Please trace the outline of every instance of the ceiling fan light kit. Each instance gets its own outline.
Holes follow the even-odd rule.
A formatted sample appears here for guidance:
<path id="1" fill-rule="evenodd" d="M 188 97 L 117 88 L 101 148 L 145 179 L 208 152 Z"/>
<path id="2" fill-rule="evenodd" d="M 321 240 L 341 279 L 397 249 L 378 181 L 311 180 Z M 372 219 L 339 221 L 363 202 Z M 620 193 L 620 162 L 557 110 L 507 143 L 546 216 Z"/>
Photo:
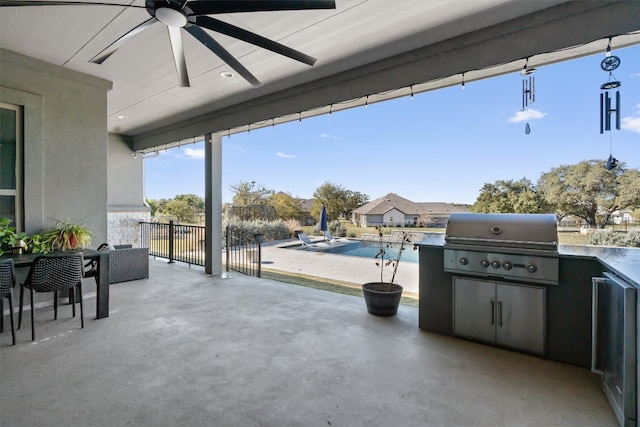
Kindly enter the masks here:
<path id="1" fill-rule="evenodd" d="M 261 85 L 260 81 L 208 33 L 205 29 L 231 37 L 309 65 L 313 66 L 318 59 L 236 26 L 206 15 L 225 14 L 241 12 L 266 12 L 294 10 L 336 9 L 335 0 L 170 0 L 146 0 L 144 7 L 151 17 L 126 33 L 89 61 L 100 65 L 113 54 L 131 38 L 154 24 L 159 22 L 167 26 L 180 87 L 190 87 L 181 35 L 181 29 L 185 30 L 251 84 L 256 87 Z M 125 8 L 142 8 L 142 6 L 113 3 L 97 3 L 82 1 L 16 0 L 0 0 L 0 7 L 51 6 L 113 6 Z"/>

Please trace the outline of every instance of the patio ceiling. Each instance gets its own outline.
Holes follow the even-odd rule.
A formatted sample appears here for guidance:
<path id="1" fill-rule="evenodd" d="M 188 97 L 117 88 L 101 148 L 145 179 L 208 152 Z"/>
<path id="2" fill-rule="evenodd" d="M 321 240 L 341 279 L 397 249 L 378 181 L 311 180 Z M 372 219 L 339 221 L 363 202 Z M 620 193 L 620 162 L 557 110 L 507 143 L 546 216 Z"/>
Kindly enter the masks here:
<path id="1" fill-rule="evenodd" d="M 149 17 L 144 9 L 97 6 L 4 7 L 0 9 L 0 47 L 114 82 L 108 97 L 108 132 L 124 135 L 130 141 L 134 150 L 143 150 L 216 132 L 228 134 L 319 114 L 460 83 L 463 72 L 467 81 L 518 71 L 529 57 L 529 66 L 536 67 L 604 50 L 610 36 L 614 48 L 640 43 L 640 1 L 618 1 L 408 0 L 397 2 L 385 0 L 336 0 L 336 10 L 235 13 L 215 17 L 318 58 L 317 63 L 312 67 L 222 35 L 210 33 L 263 83 L 256 89 L 239 76 L 230 79 L 221 77 L 220 73 L 233 70 L 189 35 L 183 36 L 191 87 L 180 87 L 171 53 L 168 34 L 164 26 L 158 23 L 132 38 L 111 57 L 100 65 L 89 62 L 93 57 L 125 33 Z M 144 5 L 143 0 L 134 0 L 126 4 Z"/>

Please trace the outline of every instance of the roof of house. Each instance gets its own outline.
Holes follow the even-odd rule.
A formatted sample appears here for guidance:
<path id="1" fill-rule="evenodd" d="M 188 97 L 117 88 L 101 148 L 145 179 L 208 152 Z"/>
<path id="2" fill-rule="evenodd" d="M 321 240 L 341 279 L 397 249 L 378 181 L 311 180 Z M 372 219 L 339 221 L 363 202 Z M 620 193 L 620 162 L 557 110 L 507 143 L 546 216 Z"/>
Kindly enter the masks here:
<path id="1" fill-rule="evenodd" d="M 374 200 L 354 210 L 353 213 L 370 215 L 383 214 L 394 208 L 405 214 L 410 214 L 414 209 L 415 203 L 398 195 L 390 192 L 389 194 Z"/>
<path id="2" fill-rule="evenodd" d="M 395 208 L 406 215 L 447 214 L 454 212 L 469 212 L 467 205 L 462 205 L 440 202 L 413 202 L 394 193 L 389 194 L 374 200 L 354 210 L 353 213 L 363 215 L 381 215 Z"/>

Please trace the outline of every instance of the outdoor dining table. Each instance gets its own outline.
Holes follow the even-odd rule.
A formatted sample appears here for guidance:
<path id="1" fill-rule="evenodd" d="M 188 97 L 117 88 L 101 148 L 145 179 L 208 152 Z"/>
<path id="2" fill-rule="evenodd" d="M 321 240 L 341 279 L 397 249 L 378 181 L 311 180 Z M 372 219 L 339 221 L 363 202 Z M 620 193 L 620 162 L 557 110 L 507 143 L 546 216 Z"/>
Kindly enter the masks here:
<path id="1" fill-rule="evenodd" d="M 81 251 L 85 260 L 91 259 L 97 261 L 97 269 L 96 282 L 97 290 L 96 313 L 96 319 L 105 318 L 109 316 L 109 255 L 108 251 L 99 251 L 92 249 L 83 249 Z M 17 254 L 4 253 L 0 256 L 0 260 L 7 259 L 13 259 L 16 268 L 30 268 L 36 258 L 42 254 L 25 253 Z M 59 254 L 62 255 L 72 253 L 76 251 L 55 251 L 48 254 L 51 255 Z"/>

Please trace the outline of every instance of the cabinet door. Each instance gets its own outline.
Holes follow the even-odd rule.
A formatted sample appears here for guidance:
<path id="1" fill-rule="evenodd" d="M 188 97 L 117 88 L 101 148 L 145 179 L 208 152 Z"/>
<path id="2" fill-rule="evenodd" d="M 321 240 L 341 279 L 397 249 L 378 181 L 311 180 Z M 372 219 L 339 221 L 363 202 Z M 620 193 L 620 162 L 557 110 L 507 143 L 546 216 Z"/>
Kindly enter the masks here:
<path id="1" fill-rule="evenodd" d="M 545 288 L 503 284 L 496 284 L 496 322 L 497 326 L 496 335 L 496 342 L 499 344 L 527 351 L 543 354 L 545 350 Z"/>
<path id="2" fill-rule="evenodd" d="M 458 277 L 454 277 L 453 282 L 454 316 L 454 334 L 462 336 L 494 343 L 496 338 L 495 333 L 496 329 L 495 324 L 495 283 L 478 280 L 472 280 Z"/>

